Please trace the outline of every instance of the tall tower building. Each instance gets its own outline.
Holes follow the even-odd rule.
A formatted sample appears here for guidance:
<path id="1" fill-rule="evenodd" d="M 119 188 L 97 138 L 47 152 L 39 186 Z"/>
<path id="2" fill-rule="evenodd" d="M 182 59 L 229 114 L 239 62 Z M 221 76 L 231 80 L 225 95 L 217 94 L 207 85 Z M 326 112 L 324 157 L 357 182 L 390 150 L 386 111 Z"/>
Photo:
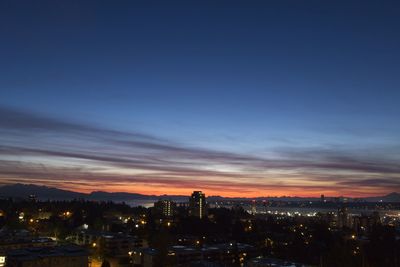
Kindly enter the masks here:
<path id="1" fill-rule="evenodd" d="M 207 207 L 205 194 L 200 191 L 194 191 L 191 196 L 189 200 L 189 214 L 190 216 L 194 216 L 200 218 L 200 219 L 205 217 L 207 213 Z"/>
<path id="2" fill-rule="evenodd" d="M 251 212 L 254 216 L 257 212 L 257 205 L 256 200 L 252 200 L 251 205 Z"/>
<path id="3" fill-rule="evenodd" d="M 166 217 L 168 218 L 173 216 L 174 214 L 175 209 L 176 205 L 173 201 L 169 200 L 160 200 L 155 203 L 154 204 L 154 208 L 156 212 L 156 213 L 160 214 L 164 217 Z"/>
<path id="4" fill-rule="evenodd" d="M 350 227 L 350 218 L 349 216 L 347 207 L 343 207 L 339 209 L 338 208 L 337 220 L 338 224 L 337 224 L 339 228 L 348 227 Z"/>

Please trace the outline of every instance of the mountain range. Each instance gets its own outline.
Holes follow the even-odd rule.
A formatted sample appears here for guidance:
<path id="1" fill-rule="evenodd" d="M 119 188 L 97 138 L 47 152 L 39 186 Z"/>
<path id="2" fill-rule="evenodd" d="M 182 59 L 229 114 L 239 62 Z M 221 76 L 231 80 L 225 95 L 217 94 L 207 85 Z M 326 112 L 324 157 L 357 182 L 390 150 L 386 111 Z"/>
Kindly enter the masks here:
<path id="1" fill-rule="evenodd" d="M 0 186 L 0 198 L 28 198 L 29 195 L 35 195 L 40 200 L 66 200 L 81 199 L 101 201 L 114 201 L 119 202 L 124 201 L 147 200 L 153 200 L 167 198 L 177 202 L 186 202 L 189 196 L 177 195 L 147 195 L 135 193 L 119 192 L 110 192 L 96 191 L 89 193 L 83 193 L 65 190 L 52 187 L 42 186 L 30 184 L 11 184 L 9 185 Z M 305 198 L 301 197 L 268 197 L 246 198 L 232 198 L 217 196 L 211 196 L 207 197 L 208 201 L 225 201 L 229 200 L 233 201 L 268 200 L 299 201 L 315 201 L 320 199 L 309 197 Z M 366 197 L 358 200 L 370 202 L 400 202 L 400 194 L 395 192 L 394 192 L 384 196 Z M 352 198 L 348 198 L 351 202 Z"/>

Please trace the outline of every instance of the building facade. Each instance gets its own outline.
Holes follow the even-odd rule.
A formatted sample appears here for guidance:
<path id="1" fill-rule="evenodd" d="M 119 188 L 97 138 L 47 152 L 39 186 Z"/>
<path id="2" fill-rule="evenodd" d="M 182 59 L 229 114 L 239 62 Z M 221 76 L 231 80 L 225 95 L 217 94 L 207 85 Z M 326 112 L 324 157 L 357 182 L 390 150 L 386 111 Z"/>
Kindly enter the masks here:
<path id="1" fill-rule="evenodd" d="M 15 250 L 11 251 L 6 255 L 5 260 L 7 267 L 88 267 L 88 252 L 84 249 L 78 246 L 69 245 L 67 246 L 60 246 L 49 248 L 31 248 Z"/>
<path id="2" fill-rule="evenodd" d="M 170 200 L 160 200 L 154 203 L 154 210 L 157 215 L 160 215 L 166 218 L 170 218 L 173 217 L 175 211 L 176 205 L 176 203 Z"/>
<path id="3" fill-rule="evenodd" d="M 201 219 L 205 217 L 207 214 L 207 206 L 205 194 L 201 191 L 194 191 L 191 196 L 189 200 L 189 215 L 197 217 Z"/>

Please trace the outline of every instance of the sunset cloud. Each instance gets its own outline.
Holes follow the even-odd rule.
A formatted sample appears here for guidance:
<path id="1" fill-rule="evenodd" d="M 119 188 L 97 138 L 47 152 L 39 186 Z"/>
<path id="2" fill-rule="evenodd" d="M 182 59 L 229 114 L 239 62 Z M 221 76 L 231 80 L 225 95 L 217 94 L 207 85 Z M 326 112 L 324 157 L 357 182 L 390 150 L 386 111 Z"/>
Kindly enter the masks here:
<path id="1" fill-rule="evenodd" d="M 98 187 L 110 191 L 122 191 L 154 194 L 161 193 L 187 194 L 194 189 L 201 189 L 213 194 L 229 196 L 282 195 L 310 195 L 314 196 L 324 193 L 334 194 L 373 195 L 394 191 L 400 191 L 400 163 L 390 153 L 385 157 L 366 155 L 358 151 L 332 147 L 309 148 L 287 147 L 274 149 L 268 157 L 256 154 L 244 153 L 236 153 L 189 146 L 140 132 L 129 132 L 112 130 L 96 125 L 67 121 L 2 107 L 0 111 L 0 182 L 4 184 L 17 182 L 43 184 L 79 191 L 86 192 Z"/>

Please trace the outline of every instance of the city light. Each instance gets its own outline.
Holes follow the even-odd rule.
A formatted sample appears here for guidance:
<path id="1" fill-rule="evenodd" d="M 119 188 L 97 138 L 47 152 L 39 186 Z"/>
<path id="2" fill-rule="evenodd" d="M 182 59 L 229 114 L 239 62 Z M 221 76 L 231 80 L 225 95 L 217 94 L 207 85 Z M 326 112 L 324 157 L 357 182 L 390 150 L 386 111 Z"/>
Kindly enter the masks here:
<path id="1" fill-rule="evenodd" d="M 316 267 L 400 267 L 400 1 L 159 1 L 59 1 L 5 0 L 0 8 L 0 267 L 192 267 L 196 266 L 255 267 L 311 266 Z"/>

